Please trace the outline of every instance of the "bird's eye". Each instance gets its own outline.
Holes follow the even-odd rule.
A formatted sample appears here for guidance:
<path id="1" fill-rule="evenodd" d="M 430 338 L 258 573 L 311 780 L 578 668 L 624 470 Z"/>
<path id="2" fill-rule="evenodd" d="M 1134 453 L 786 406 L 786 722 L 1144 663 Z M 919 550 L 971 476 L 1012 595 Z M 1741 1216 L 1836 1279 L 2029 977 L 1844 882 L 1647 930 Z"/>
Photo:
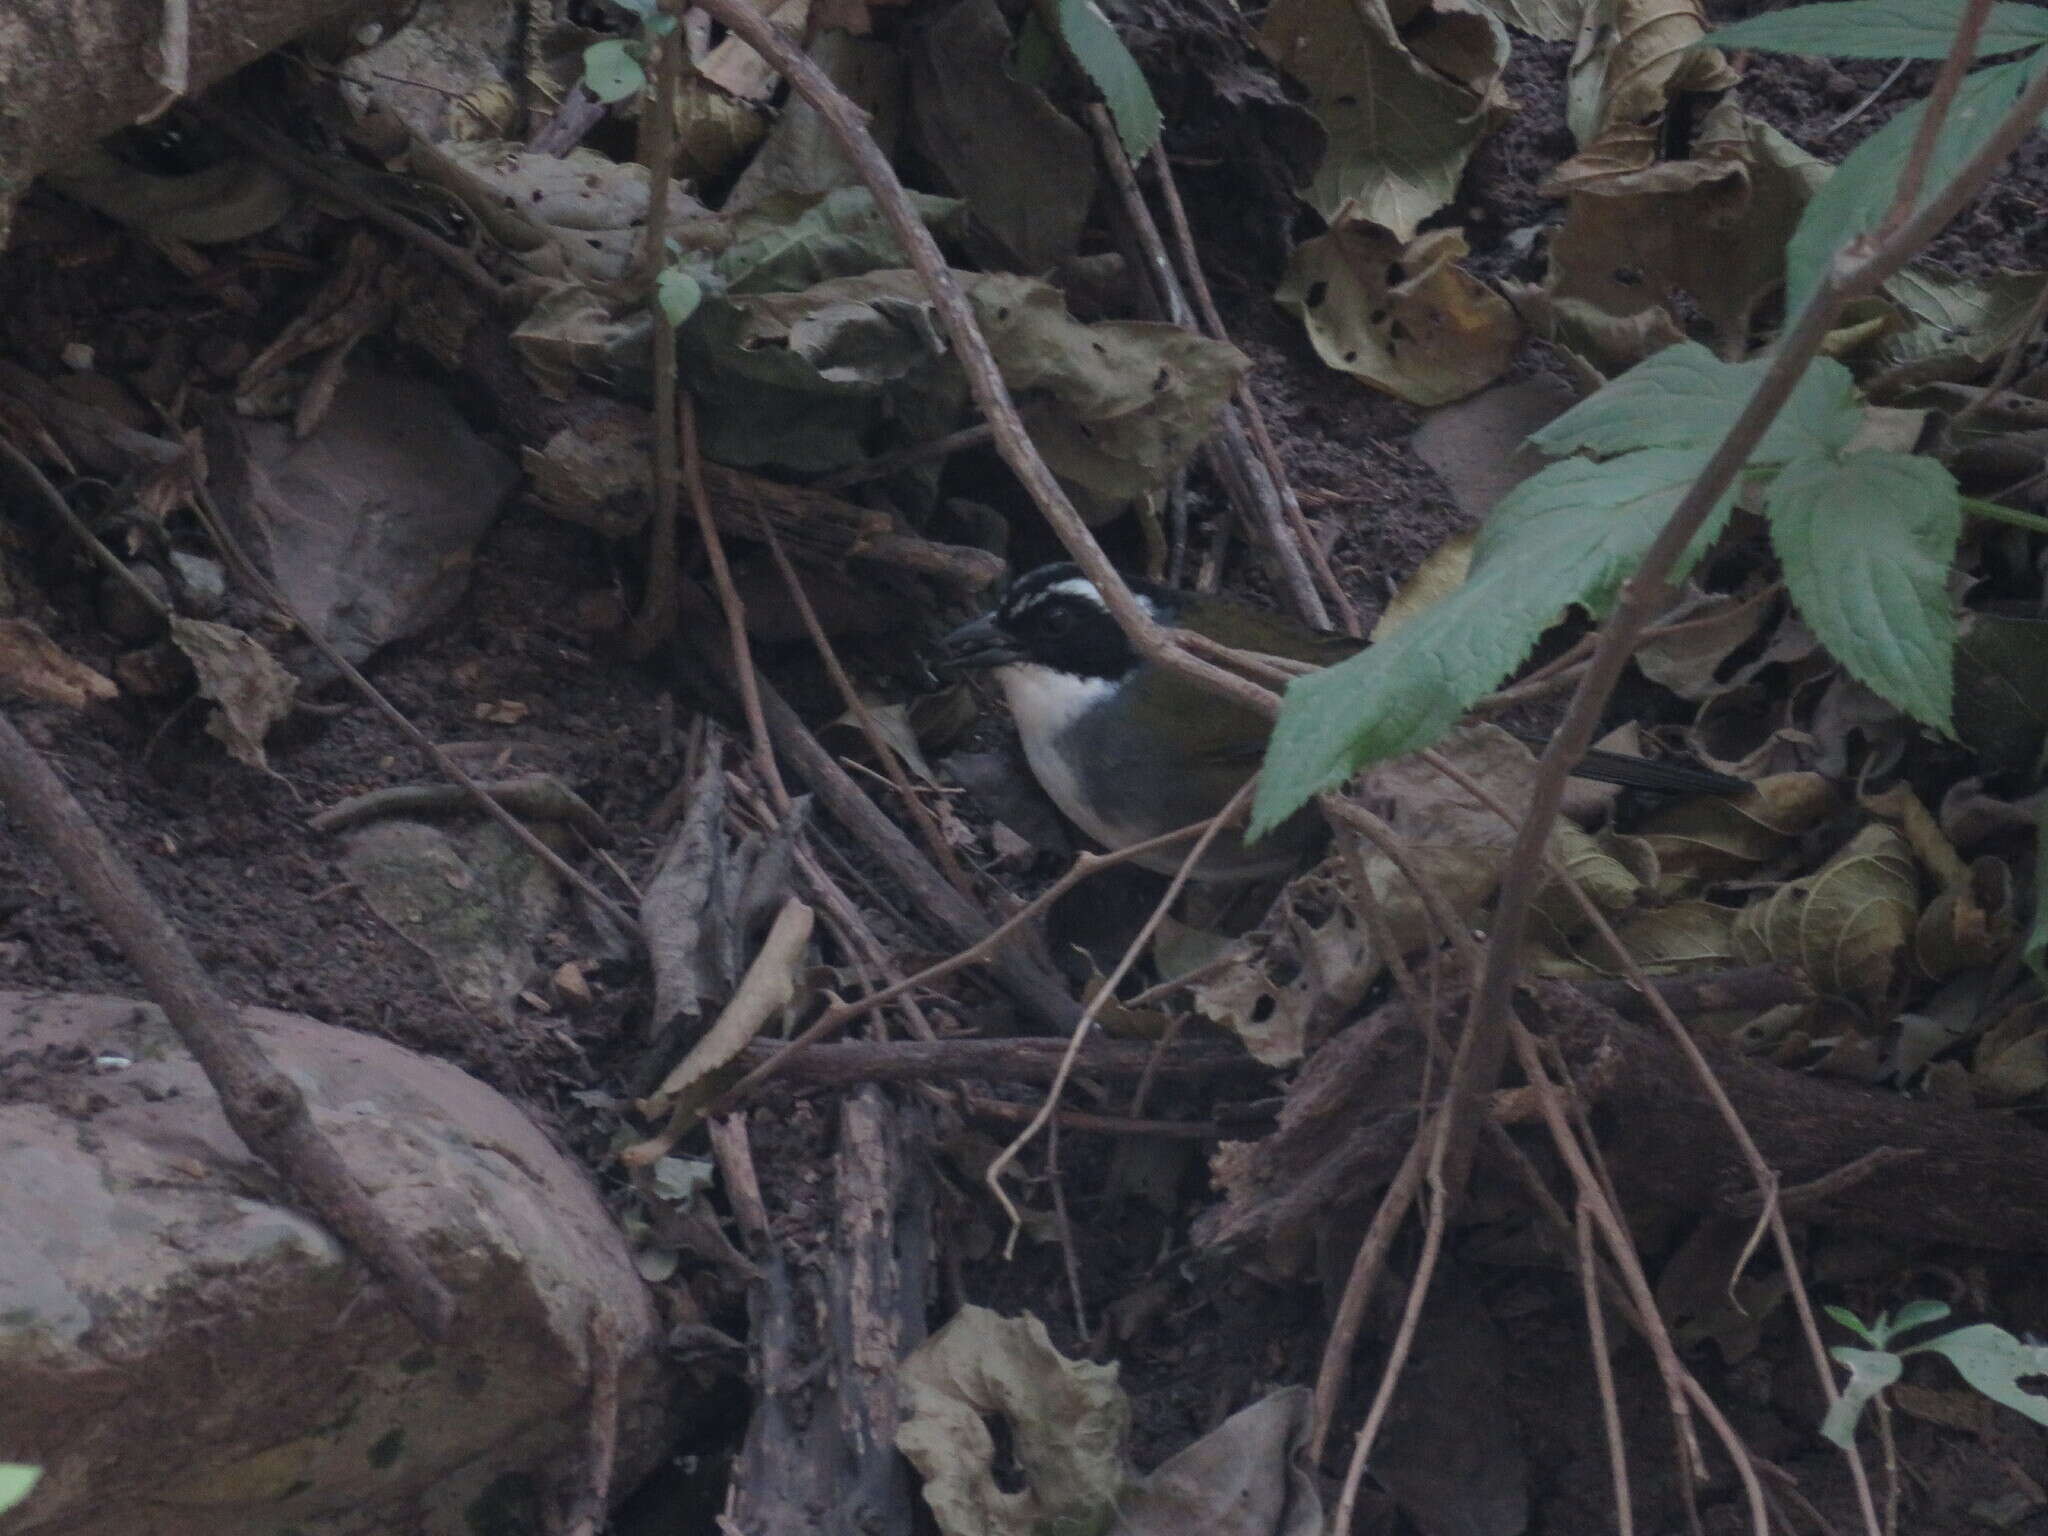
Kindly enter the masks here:
<path id="1" fill-rule="evenodd" d="M 1059 638 L 1072 630 L 1075 620 L 1075 616 L 1070 609 L 1056 608 L 1047 612 L 1040 618 L 1038 627 L 1041 634 L 1048 638 Z"/>

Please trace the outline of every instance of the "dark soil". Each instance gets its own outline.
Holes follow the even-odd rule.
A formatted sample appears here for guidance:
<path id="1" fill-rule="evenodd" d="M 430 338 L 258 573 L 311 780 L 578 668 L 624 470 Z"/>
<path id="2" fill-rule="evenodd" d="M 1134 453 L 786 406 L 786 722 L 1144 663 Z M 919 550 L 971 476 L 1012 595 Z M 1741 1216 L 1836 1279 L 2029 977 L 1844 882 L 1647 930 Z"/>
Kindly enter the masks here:
<path id="1" fill-rule="evenodd" d="M 373 1033 L 459 1063 L 525 1105 L 599 1169 L 611 1123 L 570 1097 L 594 1088 L 622 1095 L 641 1054 L 648 988 L 637 966 L 613 960 L 573 912 L 549 936 L 541 964 L 584 963 L 596 996 L 577 1012 L 520 1007 L 510 1022 L 482 1022 L 459 1005 L 428 963 L 364 909 L 306 817 L 347 795 L 429 776 L 366 705 L 297 718 L 271 741 L 272 775 L 236 766 L 201 728 L 200 711 L 125 701 L 84 711 L 7 706 L 150 885 L 232 995 Z M 1008 1266 L 993 1257 L 1000 1216 L 962 1194 L 946 1308 L 963 1301 L 1037 1313 L 1064 1349 L 1118 1360 L 1135 1405 L 1135 1455 L 1153 1465 L 1271 1386 L 1312 1380 L 1328 1320 L 1314 1277 L 1271 1276 L 1196 1256 L 1187 1226 L 1209 1197 L 1199 1155 L 1141 1181 L 1102 1139 L 1069 1134 L 1061 1156 L 1087 1329 L 1080 1329 L 1060 1248 L 1032 1243 Z M 681 708 L 661 668 L 624 662 L 611 636 L 578 623 L 579 599 L 615 588 L 621 558 L 585 531 L 515 510 L 484 543 L 468 601 L 431 636 L 378 658 L 374 680 L 431 736 L 508 772 L 551 770 L 575 786 L 607 821 L 622 868 L 644 875 L 659 837 L 651 814 L 680 776 Z M 1276 248 L 1212 159 L 1181 173 L 1231 335 L 1256 361 L 1255 387 L 1295 484 L 1368 621 L 1397 582 L 1465 519 L 1408 444 L 1418 415 L 1320 367 L 1296 323 L 1269 304 Z M 256 344 L 314 275 L 248 276 L 258 303 L 239 319 L 129 236 L 57 208 L 81 237 L 0 257 L 0 353 L 45 376 L 59 373 L 65 343 L 90 342 L 109 371 L 140 369 L 174 343 L 194 356 Z M 1511 1417 L 1531 1468 L 1532 1529 L 1563 1534 L 1611 1528 L 1611 1495 L 1577 1289 L 1551 1265 L 1489 1259 L 1476 1227 L 1459 1261 L 1505 1336 L 1506 1394 L 1471 1411 Z M 1508 85 L 1521 110 L 1474 158 L 1457 210 L 1482 273 L 1536 276 L 1510 236 L 1558 216 L 1534 187 L 1569 150 L 1560 101 L 1567 47 L 1517 39 Z M 1803 1493 L 1842 1531 L 1857 1525 L 1837 1459 L 1813 1432 L 1821 1412 L 1804 1351 L 1781 1305 L 1742 1343 L 1697 1343 L 1689 1357 L 1755 1447 L 1799 1477 Z M 1870 1312 L 1932 1293 L 2017 1332 L 2048 1330 L 2048 1286 L 2037 1265 L 1959 1253 L 1888 1251 L 1820 1236 L 1812 1242 L 1823 1298 Z M 0 982 L 136 994 L 137 978 L 51 868 L 13 828 L 0 842 Z M 2048 1483 L 2048 1444 L 2015 1415 L 1994 1416 L 1980 1435 L 1935 1423 L 1933 1413 L 1897 1422 L 1908 1485 L 1905 1530 L 1975 1532 L 1971 1510 Z M 1924 89 L 1925 71 L 1911 70 L 1844 128 L 1834 123 L 1886 79 L 1887 65 L 1751 58 L 1742 99 L 1808 149 L 1834 159 Z M 2038 135 L 1934 253 L 1964 271 L 2048 263 L 2048 148 Z M 97 624 L 91 579 L 56 547 L 32 505 L 7 503 L 0 554 L 28 550 L 43 600 L 32 615 L 77 658 L 106 670 L 119 647 Z M 1639 1348 L 1616 1354 L 1636 1476 L 1639 1530 L 1677 1530 L 1683 1521 L 1660 1391 Z M 769 1100 L 773 1137 L 757 1150 L 772 1204 L 805 1210 L 803 1166 L 829 1143 L 830 1101 L 795 1107 L 781 1094 Z M 1741 1529 L 1740 1496 L 1717 1459 L 1698 1495 L 1708 1531 Z M 1336 1444 L 1346 1446 L 1376 1380 L 1373 1344 L 1359 1364 Z M 1680 1236 L 1674 1213 L 1642 1212 L 1652 1276 Z M 531 707 L 516 727 L 480 722 L 477 705 L 511 698 Z M 1229 584 L 1256 592 L 1265 581 L 1240 552 Z M 1921 1361 L 1908 1381 L 1948 1390 L 1945 1367 Z M 1166 1099 L 1152 1113 L 1199 1117 L 1209 1106 Z"/>

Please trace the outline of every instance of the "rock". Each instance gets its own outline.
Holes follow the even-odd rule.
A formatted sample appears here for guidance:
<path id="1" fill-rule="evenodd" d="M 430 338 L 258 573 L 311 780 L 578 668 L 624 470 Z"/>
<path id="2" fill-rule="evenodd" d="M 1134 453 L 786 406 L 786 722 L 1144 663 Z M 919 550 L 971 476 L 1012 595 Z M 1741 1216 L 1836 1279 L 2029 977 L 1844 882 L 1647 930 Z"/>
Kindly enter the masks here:
<path id="1" fill-rule="evenodd" d="M 419 1244 L 458 1302 L 456 1326 L 439 1345 L 420 1337 L 328 1233 L 305 1217 L 228 1128 L 210 1088 L 157 1009 L 117 998 L 0 991 L 0 1403 L 0 1450 L 46 1470 L 32 1498 L 11 1515 L 10 1536 L 371 1536 L 508 1536 L 551 1528 L 546 1509 L 585 1478 L 593 1322 L 608 1319 L 622 1345 L 615 1491 L 629 1491 L 666 1445 L 670 1385 L 655 1312 L 623 1240 L 588 1181 L 514 1105 L 459 1070 L 377 1039 L 260 1008 L 243 1015 L 388 1217 Z"/>

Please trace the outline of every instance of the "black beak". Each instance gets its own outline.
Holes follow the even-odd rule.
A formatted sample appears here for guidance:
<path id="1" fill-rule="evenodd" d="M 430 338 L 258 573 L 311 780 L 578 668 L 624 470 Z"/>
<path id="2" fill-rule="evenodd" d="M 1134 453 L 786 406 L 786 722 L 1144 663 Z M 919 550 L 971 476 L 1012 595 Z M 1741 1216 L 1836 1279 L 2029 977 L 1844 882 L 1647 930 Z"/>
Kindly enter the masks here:
<path id="1" fill-rule="evenodd" d="M 938 669 L 944 673 L 957 673 L 1000 666 L 1025 659 L 1025 654 L 997 624 L 993 615 L 985 615 L 956 628 L 941 641 L 936 659 Z"/>

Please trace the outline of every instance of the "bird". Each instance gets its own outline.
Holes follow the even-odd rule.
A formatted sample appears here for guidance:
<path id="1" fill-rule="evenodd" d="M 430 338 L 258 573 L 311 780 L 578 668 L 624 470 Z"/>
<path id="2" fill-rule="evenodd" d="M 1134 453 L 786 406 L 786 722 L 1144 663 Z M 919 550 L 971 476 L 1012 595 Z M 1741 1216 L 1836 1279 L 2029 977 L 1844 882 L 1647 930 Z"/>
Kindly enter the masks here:
<path id="1" fill-rule="evenodd" d="M 1216 815 L 1259 768 L 1272 722 L 1141 655 L 1118 625 L 1096 585 L 1072 562 L 1038 566 L 1014 580 L 993 610 L 956 628 L 941 641 L 936 659 L 946 674 L 990 671 L 1004 694 L 1032 774 L 1066 819 L 1108 850 L 1123 849 Z M 1246 603 L 1130 579 L 1132 593 L 1153 620 L 1244 650 L 1327 667 L 1358 653 L 1366 641 L 1318 629 Z M 1289 874 L 1322 842 L 1323 822 L 1311 806 L 1251 844 L 1235 828 L 1222 831 L 1190 874 L 1204 882 L 1248 881 Z M 1574 769 L 1579 777 L 1667 793 L 1733 794 L 1748 789 L 1746 782 L 1715 772 L 1593 749 Z M 1183 845 L 1135 856 L 1135 862 L 1170 876 L 1180 868 L 1187 849 Z"/>

